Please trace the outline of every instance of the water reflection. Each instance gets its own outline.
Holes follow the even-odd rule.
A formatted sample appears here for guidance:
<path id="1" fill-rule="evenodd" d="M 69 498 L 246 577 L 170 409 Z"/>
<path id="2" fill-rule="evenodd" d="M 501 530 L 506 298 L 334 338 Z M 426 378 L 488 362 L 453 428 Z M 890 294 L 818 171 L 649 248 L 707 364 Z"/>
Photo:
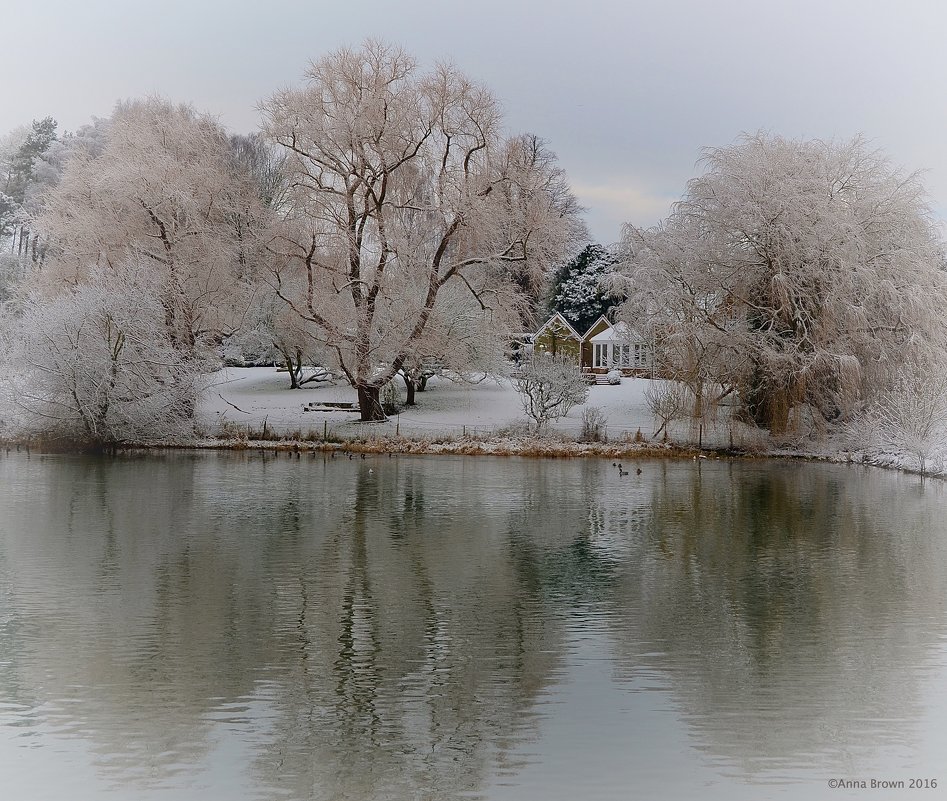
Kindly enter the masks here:
<path id="1" fill-rule="evenodd" d="M 630 783 L 672 796 L 693 788 L 733 789 L 768 781 L 811 798 L 814 777 L 920 764 L 943 743 L 928 724 L 943 724 L 947 591 L 943 487 L 891 474 L 809 464 L 652 462 L 624 478 L 608 463 L 529 460 L 283 457 L 234 454 L 175 454 L 105 460 L 77 457 L 5 458 L 0 463 L 0 765 L 23 794 L 95 798 L 109 789 L 124 798 L 346 798 L 627 797 Z"/>
<path id="2" fill-rule="evenodd" d="M 739 771 L 790 773 L 802 763 L 831 775 L 840 770 L 867 770 L 878 751 L 912 750 L 914 733 L 904 722 L 922 716 L 930 688 L 918 680 L 918 667 L 945 655 L 936 633 L 942 632 L 947 595 L 942 486 L 930 487 L 926 497 L 916 497 L 917 484 L 902 477 L 802 464 L 782 464 L 753 469 L 739 464 L 701 471 L 689 485 L 668 475 L 652 488 L 647 534 L 653 558 L 644 573 L 628 575 L 622 587 L 622 607 L 639 605 L 648 611 L 642 616 L 614 615 L 619 666 L 648 664 L 666 672 L 683 716 L 699 736 L 699 749 L 739 764 Z M 643 659 L 633 646 L 648 641 L 660 651 Z"/>

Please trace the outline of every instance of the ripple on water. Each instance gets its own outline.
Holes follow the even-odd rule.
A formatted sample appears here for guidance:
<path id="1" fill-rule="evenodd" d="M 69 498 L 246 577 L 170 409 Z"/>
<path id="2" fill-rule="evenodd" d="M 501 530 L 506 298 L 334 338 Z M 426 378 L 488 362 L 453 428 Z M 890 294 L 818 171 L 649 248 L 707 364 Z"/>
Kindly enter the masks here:
<path id="1" fill-rule="evenodd" d="M 111 460 L 70 457 L 0 464 L 0 768 L 15 797 L 129 798 L 290 798 L 626 798 L 629 786 L 645 797 L 755 798 L 762 792 L 807 794 L 825 776 L 933 768 L 944 751 L 947 714 L 947 533 L 941 491 L 901 477 L 823 465 L 647 462 L 635 485 L 615 486 L 610 465 L 592 460 L 443 459 L 264 460 L 248 455 L 200 454 Z"/>

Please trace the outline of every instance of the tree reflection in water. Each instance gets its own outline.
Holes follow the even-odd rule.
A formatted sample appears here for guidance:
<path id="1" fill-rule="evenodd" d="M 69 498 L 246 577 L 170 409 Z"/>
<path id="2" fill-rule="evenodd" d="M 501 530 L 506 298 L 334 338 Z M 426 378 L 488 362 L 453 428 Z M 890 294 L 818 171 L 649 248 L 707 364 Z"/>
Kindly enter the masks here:
<path id="1" fill-rule="evenodd" d="M 98 775 L 138 797 L 170 788 L 231 787 L 228 798 L 475 798 L 499 776 L 514 778 L 539 752 L 550 698 L 574 665 L 577 631 L 604 644 L 619 691 L 639 690 L 658 674 L 703 758 L 743 778 L 804 759 L 833 768 L 891 746 L 909 747 L 925 690 L 916 667 L 932 660 L 947 608 L 942 488 L 894 475 L 807 464 L 648 462 L 642 474 L 619 479 L 609 464 L 596 461 L 375 458 L 364 460 L 222 454 L 179 454 L 107 460 L 64 456 L 0 461 L 5 490 L 0 528 L 0 702 L 10 704 L 0 723 L 28 731 L 42 745 L 52 737 L 88 744 Z"/>

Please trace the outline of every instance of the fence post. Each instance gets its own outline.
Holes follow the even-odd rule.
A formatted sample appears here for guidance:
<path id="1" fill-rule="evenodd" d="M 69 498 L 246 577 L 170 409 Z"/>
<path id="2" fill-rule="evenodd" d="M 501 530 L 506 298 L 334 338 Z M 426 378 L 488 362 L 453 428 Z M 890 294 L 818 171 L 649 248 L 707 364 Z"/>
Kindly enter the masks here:
<path id="1" fill-rule="evenodd" d="M 327 420 L 324 420 L 324 425 L 323 442 L 327 441 Z"/>

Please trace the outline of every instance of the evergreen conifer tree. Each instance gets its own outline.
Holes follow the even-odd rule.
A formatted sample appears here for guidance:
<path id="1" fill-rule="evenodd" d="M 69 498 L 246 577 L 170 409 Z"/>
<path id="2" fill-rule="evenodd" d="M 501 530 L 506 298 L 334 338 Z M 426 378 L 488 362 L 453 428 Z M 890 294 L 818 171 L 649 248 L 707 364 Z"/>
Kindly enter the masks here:
<path id="1" fill-rule="evenodd" d="M 549 313 L 560 312 L 578 332 L 583 333 L 601 316 L 608 313 L 623 300 L 609 296 L 601 286 L 601 279 L 610 271 L 617 260 L 614 254 L 605 247 L 597 244 L 589 244 L 574 258 L 560 267 L 554 276 L 549 305 Z"/>

